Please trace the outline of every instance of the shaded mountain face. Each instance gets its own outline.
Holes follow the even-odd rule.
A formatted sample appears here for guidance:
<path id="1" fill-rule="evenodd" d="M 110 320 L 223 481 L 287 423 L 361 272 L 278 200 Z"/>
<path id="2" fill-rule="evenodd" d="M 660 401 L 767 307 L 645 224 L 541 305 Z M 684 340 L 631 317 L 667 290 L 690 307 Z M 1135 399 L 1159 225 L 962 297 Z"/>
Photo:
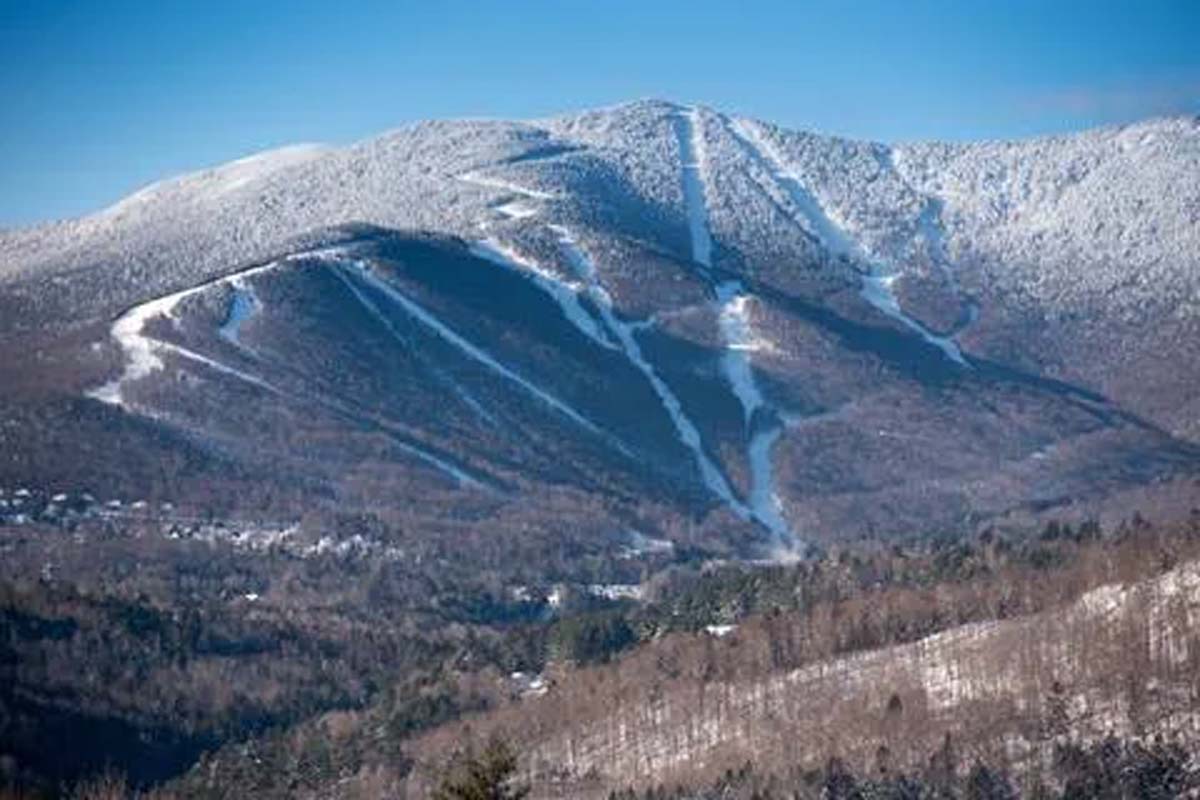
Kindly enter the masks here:
<path id="1" fill-rule="evenodd" d="M 0 406 L 5 418 L 0 483 L 152 499 L 197 512 L 296 520 L 311 512 L 374 512 L 439 535 L 487 530 L 520 548 L 562 537 L 585 549 L 650 536 L 743 553 L 790 553 L 844 537 L 961 533 L 1049 513 L 1189 507 L 1200 462 L 1200 121 L 1183 117 L 1030 142 L 892 147 L 799 133 L 703 109 L 645 102 L 538 122 L 446 122 L 415 125 L 347 148 L 291 147 L 152 186 L 91 217 L 0 234 Z"/>

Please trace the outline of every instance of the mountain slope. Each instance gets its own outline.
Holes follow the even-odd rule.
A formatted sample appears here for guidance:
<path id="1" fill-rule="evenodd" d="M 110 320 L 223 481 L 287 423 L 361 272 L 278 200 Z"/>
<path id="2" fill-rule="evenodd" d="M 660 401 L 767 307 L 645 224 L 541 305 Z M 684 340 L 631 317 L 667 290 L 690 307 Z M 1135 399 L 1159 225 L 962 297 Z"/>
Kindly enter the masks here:
<path id="1" fill-rule="evenodd" d="M 1200 228 L 1200 122 L 1183 118 L 1012 144 L 884 146 L 798 133 L 704 109 L 648 101 L 540 122 L 426 122 L 345 148 L 292 147 L 152 186 L 92 217 L 0 234 L 0 333 L 5 351 L 7 443 L 16 456 L 0 467 L 0 480 L 162 496 L 244 510 L 249 485 L 272 514 L 297 517 L 310 508 L 402 510 L 419 527 L 478 526 L 479 515 L 501 515 L 514 539 L 588 518 L 575 532 L 592 541 L 620 540 L 628 531 L 777 551 L 846 536 L 958 532 L 1074 505 L 1091 514 L 1138 497 L 1156 507 L 1164 496 L 1194 500 L 1200 414 L 1196 252 Z M 129 474 L 152 474 L 162 446 L 188 454 L 189 472 L 132 481 L 113 472 L 113 450 Z M 62 449 L 83 436 L 102 453 L 64 470 Z M 230 483 L 227 493 L 210 497 L 215 475 Z M 151 425 L 131 439 L 129 417 Z"/>
<path id="2" fill-rule="evenodd" d="M 1103 584 L 1043 613 L 960 625 L 901 644 L 865 649 L 855 639 L 886 627 L 889 616 L 920 607 L 922 591 L 906 598 L 872 598 L 843 615 L 779 613 L 694 635 L 665 636 L 607 665 L 559 670 L 553 688 L 429 733 L 413 744 L 417 765 L 409 784 L 420 788 L 440 756 L 462 741 L 484 741 L 497 731 L 514 737 L 523 751 L 522 776 L 537 797 L 604 798 L 615 790 L 696 785 L 751 763 L 763 770 L 817 770 L 835 756 L 864 775 L 890 769 L 902 774 L 928 764 L 931 754 L 952 746 L 961 762 L 1001 764 L 1025 778 L 1047 768 L 1058 745 L 1100 742 L 1110 737 L 1177 743 L 1193 753 L 1200 731 L 1194 703 L 1200 644 L 1195 631 L 1200 609 L 1200 564 L 1190 560 L 1145 580 Z M 823 658 L 817 639 L 838 630 L 846 652 Z"/>

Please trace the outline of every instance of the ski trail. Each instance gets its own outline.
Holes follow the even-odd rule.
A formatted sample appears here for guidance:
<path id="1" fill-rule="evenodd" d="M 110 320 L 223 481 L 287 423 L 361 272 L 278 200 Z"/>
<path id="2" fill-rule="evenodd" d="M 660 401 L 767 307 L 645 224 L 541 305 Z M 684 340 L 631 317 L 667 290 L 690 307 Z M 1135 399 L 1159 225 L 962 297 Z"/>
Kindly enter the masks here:
<path id="1" fill-rule="evenodd" d="M 171 350 L 237 376 L 252 377 L 179 346 L 168 344 L 152 338 L 145 333 L 145 327 L 153 319 L 165 317 L 174 321 L 176 308 L 184 299 L 217 286 L 234 284 L 279 266 L 279 262 L 271 262 L 211 281 L 137 305 L 118 317 L 109 332 L 121 347 L 126 361 L 122 374 L 105 385 L 87 392 L 87 396 L 105 403 L 128 409 L 123 397 L 122 390 L 125 384 L 138 380 L 164 368 L 159 352 Z"/>
<path id="2" fill-rule="evenodd" d="M 679 141 L 684 199 L 689 228 L 692 259 L 708 270 L 712 268 L 712 241 L 707 221 L 706 202 L 703 177 L 701 173 L 704 143 L 698 132 L 699 122 L 697 110 L 693 109 L 677 117 L 676 133 Z"/>
<path id="3" fill-rule="evenodd" d="M 305 390 L 304 400 L 316 404 L 357 425 L 363 425 L 380 430 L 401 450 L 453 478 L 461 485 L 467 485 L 496 494 L 497 489 L 446 459 L 414 442 L 413 437 L 396 426 L 378 418 L 375 414 L 353 402 L 349 403 L 323 395 L 320 389 Z M 296 370 L 290 365 L 282 365 L 271 359 L 264 359 L 254 356 L 266 365 L 289 372 L 302 381 L 306 379 L 303 373 Z M 286 399 L 294 399 L 297 394 L 276 389 L 275 393 Z"/>
<path id="4" fill-rule="evenodd" d="M 962 312 L 948 336 L 952 337 L 961 333 L 978 319 L 979 307 L 977 302 L 963 293 L 956 269 L 954 268 L 947 252 L 943 227 L 940 221 L 943 208 L 942 200 L 925 195 L 925 201 L 918 219 L 918 229 L 926 247 L 929 257 L 938 268 L 952 292 L 963 304 Z M 903 174 L 893 151 L 889 149 L 888 157 L 892 170 L 903 179 Z"/>
<path id="5" fill-rule="evenodd" d="M 129 310 L 114 322 L 111 333 L 123 349 L 127 361 L 123 373 L 111 382 L 87 393 L 89 397 L 134 412 L 121 393 L 124 385 L 148 376 L 154 372 L 166 368 L 160 354 L 169 353 L 202 365 L 216 372 L 241 380 L 278 397 L 290 399 L 293 395 L 256 376 L 177 344 L 153 338 L 145 332 L 146 325 L 152 320 L 164 317 L 173 321 L 179 304 L 188 297 L 221 285 L 230 285 L 235 293 L 227 319 L 218 330 L 218 335 L 236 345 L 241 324 L 262 306 L 247 282 L 249 278 L 280 266 L 280 262 L 271 262 L 143 303 Z M 398 439 L 395 431 L 388 431 L 394 443 L 405 452 L 450 476 L 460 483 L 485 488 L 479 481 L 452 464 L 410 442 Z M 357 416 L 330 401 L 314 398 L 317 403 L 344 415 Z"/>
<path id="6" fill-rule="evenodd" d="M 584 309 L 579 300 L 580 286 L 564 282 L 552 273 L 531 262 L 522 259 L 510 249 L 493 240 L 472 243 L 470 250 L 474 255 L 526 276 L 557 303 L 568 321 L 596 343 L 607 349 L 617 349 L 591 315 Z"/>
<path id="7" fill-rule="evenodd" d="M 540 212 L 540 203 L 561 199 L 559 195 L 548 192 L 531 189 L 503 179 L 484 176 L 475 171 L 470 171 L 453 176 L 454 180 L 460 181 L 482 188 L 499 191 L 511 195 L 515 195 L 517 199 L 503 197 L 489 208 L 508 220 L 518 221 L 537 216 Z M 490 221 L 484 220 L 477 223 L 480 230 L 487 232 L 491 226 Z"/>
<path id="8" fill-rule="evenodd" d="M 795 553 L 798 548 L 799 539 L 784 516 L 782 502 L 774 486 L 772 454 L 775 445 L 783 429 L 777 424 L 772 424 L 754 435 L 750 441 L 748 451 L 753 481 L 750 496 L 750 505 L 758 519 L 779 537 L 782 548 L 781 557 L 786 559 L 788 553 Z"/>
<path id="9" fill-rule="evenodd" d="M 782 504 L 775 487 L 772 454 L 773 448 L 782 431 L 778 413 L 765 401 L 755 377 L 749 353 L 758 348 L 747 308 L 750 298 L 739 281 L 725 281 L 717 286 L 718 323 L 725 349 L 721 358 L 722 370 L 734 394 L 742 405 L 748 439 L 747 452 L 751 480 L 748 500 L 755 517 L 775 535 L 785 550 L 795 550 L 799 538 L 783 516 Z"/>
<path id="10" fill-rule="evenodd" d="M 917 220 L 917 228 L 931 260 L 942 274 L 948 286 L 961 303 L 963 309 L 948 336 L 953 337 L 959 335 L 979 319 L 979 303 L 963 292 L 958 273 L 946 247 L 946 229 L 942 222 L 942 212 L 946 207 L 941 198 L 919 191 L 906 174 L 904 151 L 894 148 L 888 148 L 882 162 L 911 192 L 925 200 Z"/>
<path id="11" fill-rule="evenodd" d="M 795 549 L 800 540 L 783 516 L 782 504 L 775 487 L 772 449 L 782 431 L 778 415 L 766 402 L 757 383 L 748 353 L 757 347 L 747 307 L 750 298 L 740 281 L 732 280 L 716 283 L 711 276 L 713 244 L 709 228 L 705 185 L 706 155 L 698 109 L 693 109 L 677 117 L 676 133 L 679 141 L 684 197 L 688 220 L 693 260 L 702 266 L 716 295 L 715 306 L 723 348 L 720 363 L 725 378 L 742 407 L 748 440 L 747 455 L 750 471 L 749 510 L 754 518 L 771 532 L 784 554 Z"/>
<path id="12" fill-rule="evenodd" d="M 496 489 L 468 473 L 463 469 L 425 448 L 413 443 L 412 437 L 395 427 L 361 410 L 313 392 L 306 394 L 305 398 L 356 424 L 369 426 L 381 431 L 401 450 L 452 478 L 459 484 L 494 493 Z"/>
<path id="13" fill-rule="evenodd" d="M 499 205 L 493 206 L 494 210 L 509 219 L 518 220 L 530 218 L 535 216 L 539 213 L 538 209 L 528 205 L 519 201 L 510 201 Z"/>
<path id="14" fill-rule="evenodd" d="M 470 244 L 470 253 L 528 277 L 557 303 L 568 320 L 593 341 L 607 349 L 618 349 L 579 301 L 582 286 L 567 282 L 535 263 L 522 258 L 509 248 L 492 238 Z M 553 195 L 526 189 L 511 183 L 494 179 L 483 179 L 473 173 L 464 173 L 459 179 L 479 185 L 502 189 L 526 198 L 542 200 L 553 199 Z M 510 201 L 492 208 L 509 219 L 518 220 L 538 216 L 541 210 L 518 201 Z M 481 223 L 480 228 L 486 231 L 488 224 Z"/>
<path id="15" fill-rule="evenodd" d="M 879 311 L 913 331 L 927 343 L 937 348 L 950 360 L 965 368 L 971 367 L 953 338 L 936 334 L 903 311 L 892 287 L 898 275 L 893 267 L 872 260 L 830 215 L 804 186 L 795 172 L 789 169 L 781 153 L 752 125 L 743 120 L 732 120 L 729 129 L 753 157 L 766 168 L 776 182 L 787 192 L 796 208 L 804 217 L 809 229 L 830 253 L 867 266 L 867 274 L 863 275 L 860 296 Z"/>
<path id="16" fill-rule="evenodd" d="M 605 325 L 615 336 L 629 361 L 645 376 L 667 412 L 679 439 L 692 454 L 706 487 L 723 502 L 732 507 L 740 516 L 749 517 L 748 511 L 735 497 L 723 475 L 704 451 L 699 431 L 683 410 L 682 404 L 645 358 L 634 334 L 635 326 L 618 318 L 614 311 L 611 296 L 599 283 L 594 263 L 564 227 L 552 225 L 548 228 L 559 236 L 559 242 L 567 259 L 586 282 L 586 291 L 597 307 Z"/>
<path id="17" fill-rule="evenodd" d="M 390 435 L 393 443 L 405 452 L 448 475 L 461 485 L 468 486 L 490 492 L 496 491 L 491 487 L 486 485 L 453 464 L 423 449 L 397 438 L 398 434 L 387 426 L 377 422 L 373 422 Z"/>
<path id="18" fill-rule="evenodd" d="M 484 188 L 494 189 L 518 195 L 530 199 L 545 201 L 560 199 L 560 196 L 553 193 L 527 188 L 505 180 L 481 175 L 475 172 L 468 172 L 454 176 L 458 180 Z"/>
<path id="19" fill-rule="evenodd" d="M 325 396 L 319 388 L 306 390 L 303 395 L 305 401 L 312 402 L 358 425 L 365 425 L 382 431 L 397 446 L 405 452 L 425 462 L 452 477 L 461 484 L 468 485 L 490 492 L 497 493 L 498 489 L 484 480 L 475 477 L 446 459 L 414 442 L 413 437 L 396 426 L 378 418 L 373 411 L 365 409 L 358 404 Z M 264 365 L 291 375 L 302 382 L 308 378 L 291 364 L 286 364 L 255 354 L 254 358 Z M 274 390 L 286 399 L 295 399 L 296 392 L 285 393 L 281 390 Z M 313 254 L 308 254 L 306 258 L 313 258 Z M 489 475 L 488 480 L 493 480 Z"/>
<path id="20" fill-rule="evenodd" d="M 960 289 L 957 275 L 950 265 L 946 252 L 943 232 L 939 221 L 942 209 L 941 202 L 932 198 L 927 198 L 918 217 L 918 229 L 931 259 L 939 269 L 948 283 L 957 294 Z M 894 157 L 892 157 L 894 171 L 899 172 L 898 168 L 894 166 Z"/>
<path id="21" fill-rule="evenodd" d="M 390 427 L 376 420 L 364 420 L 386 432 L 394 445 L 406 453 L 446 474 L 461 484 L 489 490 L 485 485 L 453 464 L 414 444 L 401 434 Z M 155 341 L 160 349 L 194 361 L 223 374 L 240 379 L 284 399 L 291 399 L 293 395 L 257 377 L 236 369 L 189 349 L 170 343 Z M 317 397 L 309 397 L 313 401 L 339 414 L 355 420 L 362 419 L 358 414 L 333 401 Z"/>
<path id="22" fill-rule="evenodd" d="M 873 270 L 871 274 L 862 277 L 863 285 L 859 295 L 879 311 L 901 323 L 916 333 L 925 341 L 941 350 L 947 358 L 964 368 L 971 368 L 956 342 L 950 337 L 936 334 L 904 312 L 892 287 L 898 277 L 895 273 L 883 274 Z"/>
<path id="23" fill-rule="evenodd" d="M 171 343 L 156 340 L 152 340 L 158 349 L 167 352 L 171 352 L 182 357 L 199 363 L 213 370 L 246 382 L 279 396 L 286 396 L 285 392 L 258 377 L 210 358 L 190 349 Z"/>
<path id="24" fill-rule="evenodd" d="M 523 389 L 545 404 L 585 429 L 612 443 L 627 455 L 633 455 L 619 442 L 615 441 L 613 437 L 563 401 L 528 381 L 455 332 L 423 307 L 391 285 L 374 274 L 364 261 L 355 260 L 334 264 L 335 272 L 345 281 L 349 280 L 347 263 L 352 265 L 358 277 L 393 301 L 410 315 L 469 357 Z"/>
<path id="25" fill-rule="evenodd" d="M 583 283 L 570 283 L 517 257 L 514 253 L 492 240 L 477 243 L 471 247 L 475 254 L 508 268 L 524 272 L 557 301 L 565 316 L 588 337 L 607 348 L 620 350 L 647 379 L 666 410 L 679 439 L 692 454 L 704 484 L 710 491 L 742 517 L 748 518 L 752 515 L 736 498 L 724 476 L 704 451 L 699 431 L 685 413 L 678 399 L 645 358 L 634 335 L 634 326 L 619 319 L 614 312 L 611 297 L 599 283 L 594 264 L 564 227 L 548 224 L 548 229 L 557 235 L 565 256 Z M 510 183 L 494 180 L 482 180 L 469 173 L 459 178 L 478 184 L 505 190 L 526 198 L 541 200 L 552 199 L 549 194 L 530 191 Z M 519 201 L 511 201 L 494 208 L 509 219 L 523 219 L 536 216 L 540 211 Z M 586 294 L 598 309 L 603 327 L 597 325 L 579 302 L 579 294 Z M 616 346 L 604 332 L 608 331 L 616 340 Z M 707 233 L 702 220 L 698 230 Z"/>
<path id="26" fill-rule="evenodd" d="M 351 282 L 346 281 L 339 272 L 338 276 L 359 302 L 377 322 L 381 324 L 393 338 L 412 351 L 413 355 L 440 380 L 445 384 L 479 417 L 493 424 L 497 422 L 496 418 L 464 387 L 427 360 L 416 348 L 412 348 L 411 344 L 376 304 Z"/>
<path id="27" fill-rule="evenodd" d="M 262 305 L 253 289 L 245 280 L 244 276 L 238 276 L 230 281 L 233 294 L 226 321 L 221 325 L 218 331 L 219 335 L 231 343 L 240 346 L 239 336 L 242 325 L 251 318 L 261 309 Z"/>
<path id="28" fill-rule="evenodd" d="M 387 435 L 394 445 L 403 451 L 452 478 L 461 486 L 468 486 L 489 492 L 496 493 L 495 489 L 471 475 L 461 468 L 424 448 L 412 443 L 411 437 L 392 426 L 380 420 L 364 416 L 360 413 L 343 407 L 340 403 L 319 398 L 318 402 L 336 412 L 354 421 L 376 427 Z"/>
<path id="29" fill-rule="evenodd" d="M 718 323 L 725 351 L 722 355 L 722 368 L 733 391 L 743 408 L 745 426 L 749 429 L 755 412 L 766 404 L 754 378 L 751 365 L 745 353 L 756 348 L 746 308 L 749 299 L 739 281 L 726 281 L 717 285 Z"/>

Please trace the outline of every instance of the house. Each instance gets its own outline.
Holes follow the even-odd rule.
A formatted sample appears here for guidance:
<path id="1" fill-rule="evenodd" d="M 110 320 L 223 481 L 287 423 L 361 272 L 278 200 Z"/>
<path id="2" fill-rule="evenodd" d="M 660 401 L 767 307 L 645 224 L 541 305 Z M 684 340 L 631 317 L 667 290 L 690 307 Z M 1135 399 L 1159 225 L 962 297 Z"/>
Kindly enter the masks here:
<path id="1" fill-rule="evenodd" d="M 542 675 L 517 671 L 510 674 L 510 682 L 516 694 L 520 696 L 538 696 L 546 694 L 549 689 L 549 683 Z"/>
<path id="2" fill-rule="evenodd" d="M 636 584 L 593 584 L 588 587 L 588 592 L 594 596 L 613 601 L 622 600 L 640 600 L 643 596 L 643 590 L 641 586 Z"/>
<path id="3" fill-rule="evenodd" d="M 737 626 L 732 624 L 723 624 L 719 625 L 709 625 L 705 626 L 704 631 L 709 635 L 718 638 L 723 638 L 735 631 Z"/>

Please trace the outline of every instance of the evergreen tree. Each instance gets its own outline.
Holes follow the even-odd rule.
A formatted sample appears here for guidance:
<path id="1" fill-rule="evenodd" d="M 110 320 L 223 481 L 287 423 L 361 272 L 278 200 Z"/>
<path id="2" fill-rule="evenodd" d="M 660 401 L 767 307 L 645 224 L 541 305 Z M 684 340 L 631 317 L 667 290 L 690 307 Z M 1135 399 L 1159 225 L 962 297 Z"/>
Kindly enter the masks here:
<path id="1" fill-rule="evenodd" d="M 432 800 L 521 800 L 529 795 L 529 787 L 517 784 L 515 778 L 518 766 L 517 755 L 507 742 L 499 738 L 493 738 L 479 755 L 468 753 L 449 768 L 432 795 Z"/>

